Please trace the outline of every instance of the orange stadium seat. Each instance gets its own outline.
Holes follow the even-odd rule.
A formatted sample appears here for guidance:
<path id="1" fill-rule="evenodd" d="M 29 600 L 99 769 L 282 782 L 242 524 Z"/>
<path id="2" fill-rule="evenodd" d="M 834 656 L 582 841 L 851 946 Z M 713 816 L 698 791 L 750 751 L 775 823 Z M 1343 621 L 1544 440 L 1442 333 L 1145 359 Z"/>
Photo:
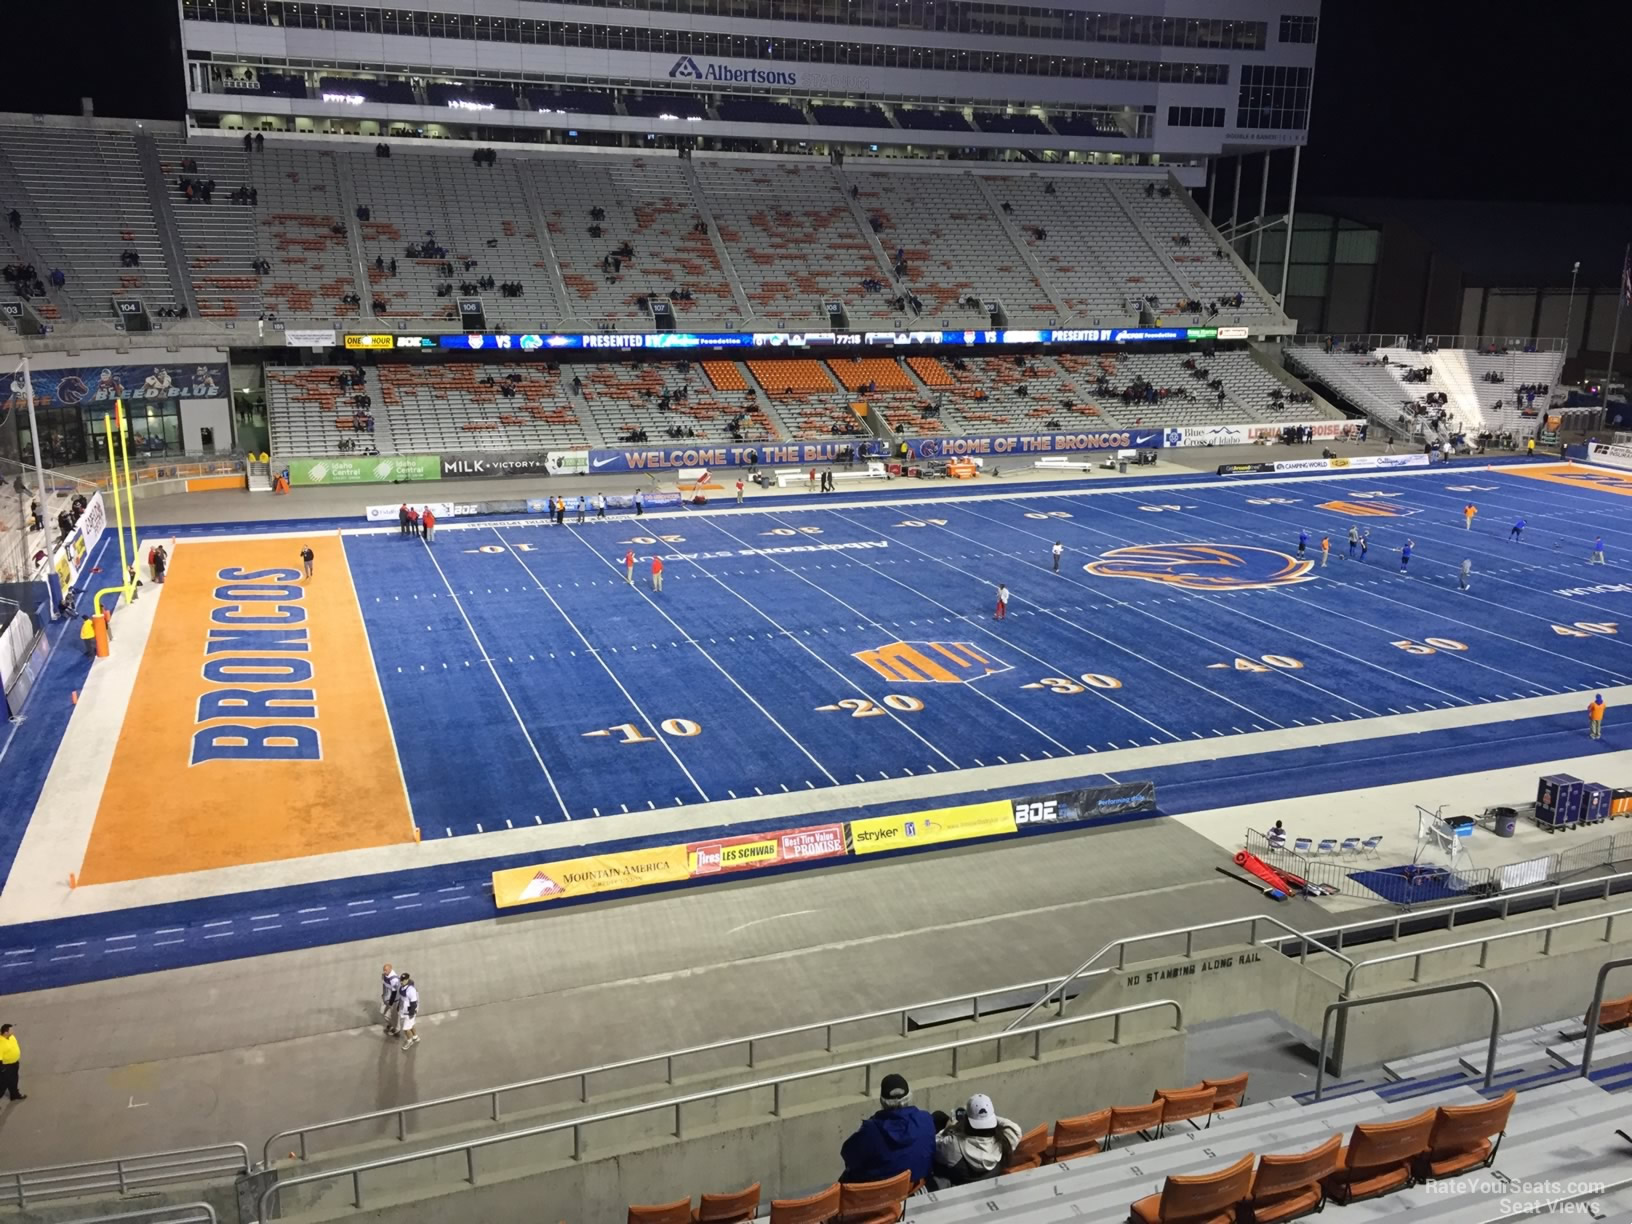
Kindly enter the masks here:
<path id="1" fill-rule="evenodd" d="M 762 1185 L 756 1182 L 740 1191 L 720 1194 L 706 1193 L 701 1196 L 699 1205 L 691 1216 L 692 1224 L 742 1224 L 753 1219 L 757 1212 Z"/>
<path id="2" fill-rule="evenodd" d="M 1043 1157 L 1049 1143 L 1049 1131 L 1046 1124 L 1040 1124 L 1023 1135 L 1007 1159 L 1003 1162 L 1000 1172 L 1007 1173 L 1037 1168 L 1043 1163 Z"/>
<path id="3" fill-rule="evenodd" d="M 1385 1194 L 1408 1187 L 1413 1182 L 1415 1162 L 1428 1153 L 1429 1138 L 1437 1119 L 1437 1110 L 1429 1109 L 1413 1117 L 1397 1122 L 1356 1124 L 1348 1144 L 1341 1149 L 1337 1169 L 1322 1182 L 1328 1196 L 1340 1204 Z"/>
<path id="4" fill-rule="evenodd" d="M 1112 1107 L 1107 1138 L 1158 1130 L 1161 1125 L 1165 1103 L 1159 1097 L 1150 1104 L 1126 1107 Z"/>
<path id="5" fill-rule="evenodd" d="M 863 1183 L 845 1183 L 840 1186 L 840 1209 L 836 1224 L 889 1224 L 901 1218 L 904 1202 L 911 1188 L 911 1174 L 904 1171 L 891 1178 Z"/>
<path id="6" fill-rule="evenodd" d="M 1154 1099 L 1163 1103 L 1162 1122 L 1164 1127 L 1169 1124 L 1184 1121 L 1193 1121 L 1198 1118 L 1210 1118 L 1216 1094 L 1214 1089 L 1204 1083 L 1178 1090 L 1157 1090 Z"/>
<path id="7" fill-rule="evenodd" d="M 1510 1089 L 1501 1098 L 1478 1105 L 1464 1106 L 1441 1106 L 1436 1113 L 1428 1141 L 1428 1150 L 1417 1158 L 1413 1172 L 1418 1180 L 1435 1180 L 1460 1174 L 1475 1168 L 1487 1167 L 1495 1161 L 1517 1093 Z"/>
<path id="8" fill-rule="evenodd" d="M 1047 1163 L 1055 1163 L 1076 1157 L 1101 1152 L 1103 1142 L 1109 1135 L 1112 1110 L 1103 1109 L 1093 1113 L 1055 1121 L 1052 1139 L 1044 1158 Z"/>
<path id="9" fill-rule="evenodd" d="M 916 387 L 894 358 L 851 358 L 831 359 L 827 364 L 833 374 L 843 386 L 852 391 L 859 391 L 871 384 L 882 390 L 916 391 Z"/>
<path id="10" fill-rule="evenodd" d="M 1278 1224 L 1321 1210 L 1326 1198 L 1321 1182 L 1337 1168 L 1342 1136 L 1332 1135 L 1325 1142 L 1306 1152 L 1292 1155 L 1266 1155 L 1261 1158 L 1244 1211 L 1247 1224 Z"/>
<path id="11" fill-rule="evenodd" d="M 689 1198 L 666 1204 L 643 1206 L 630 1205 L 627 1210 L 626 1224 L 691 1224 L 692 1218 L 691 1200 Z"/>
<path id="12" fill-rule="evenodd" d="M 835 1183 L 824 1190 L 804 1198 L 772 1200 L 768 1224 L 829 1224 L 839 1214 L 841 1199 L 841 1189 L 839 1184 Z"/>
<path id="13" fill-rule="evenodd" d="M 1160 1194 L 1149 1195 L 1130 1205 L 1130 1221 L 1134 1224 L 1234 1224 L 1238 1206 L 1247 1198 L 1253 1179 L 1254 1154 L 1249 1153 L 1227 1168 L 1210 1174 L 1187 1176 L 1169 1175 Z"/>
<path id="14" fill-rule="evenodd" d="M 1203 1079 L 1202 1084 L 1214 1090 L 1215 1096 L 1211 1112 L 1216 1113 L 1240 1107 L 1244 1103 L 1247 1084 L 1249 1077 L 1246 1072 L 1233 1077 L 1218 1079 Z"/>

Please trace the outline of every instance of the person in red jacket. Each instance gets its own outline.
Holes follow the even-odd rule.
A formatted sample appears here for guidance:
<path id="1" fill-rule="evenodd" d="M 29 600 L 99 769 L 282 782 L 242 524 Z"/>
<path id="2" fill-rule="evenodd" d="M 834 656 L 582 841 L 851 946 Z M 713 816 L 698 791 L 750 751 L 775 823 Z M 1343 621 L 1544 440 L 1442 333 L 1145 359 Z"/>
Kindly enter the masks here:
<path id="1" fill-rule="evenodd" d="M 436 523 L 435 514 L 428 505 L 424 510 L 421 518 L 422 530 L 422 538 L 428 543 L 434 541 L 434 530 Z"/>
<path id="2" fill-rule="evenodd" d="M 651 568 L 651 581 L 654 592 L 662 592 L 663 561 L 661 557 L 654 555 Z"/>
<path id="3" fill-rule="evenodd" d="M 632 585 L 633 579 L 633 572 L 636 561 L 632 548 L 626 551 L 624 562 L 626 569 L 626 581 Z"/>

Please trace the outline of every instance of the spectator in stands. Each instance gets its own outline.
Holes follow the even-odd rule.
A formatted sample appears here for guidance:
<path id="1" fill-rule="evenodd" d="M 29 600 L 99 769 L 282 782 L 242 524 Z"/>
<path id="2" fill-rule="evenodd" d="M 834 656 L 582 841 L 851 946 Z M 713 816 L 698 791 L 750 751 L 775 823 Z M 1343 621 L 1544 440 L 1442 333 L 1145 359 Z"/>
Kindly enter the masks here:
<path id="1" fill-rule="evenodd" d="M 363 205 L 359 205 L 356 210 L 357 221 L 367 223 L 370 219 L 371 213 L 369 208 Z"/>
<path id="2" fill-rule="evenodd" d="M 938 1112 L 933 1116 L 937 1129 L 933 1170 L 934 1179 L 942 1186 L 964 1184 L 994 1176 L 1018 1143 L 1022 1133 L 1018 1124 L 997 1115 L 990 1097 L 983 1093 L 970 1096 L 965 1107 L 957 1110 L 954 1119 Z"/>
<path id="3" fill-rule="evenodd" d="M 65 284 L 65 274 L 58 268 L 53 268 L 49 275 L 50 284 L 55 288 L 59 290 L 63 288 Z"/>
<path id="4" fill-rule="evenodd" d="M 925 1180 L 930 1176 L 936 1145 L 936 1127 L 928 1112 L 913 1106 L 910 1087 L 903 1076 L 892 1073 L 883 1078 L 879 1101 L 881 1108 L 863 1122 L 840 1148 L 845 1168 L 838 1180 L 852 1184 L 889 1179 L 906 1170 L 914 1183 Z"/>
<path id="5" fill-rule="evenodd" d="M 248 152 L 252 150 L 253 140 L 252 135 L 246 132 L 243 138 L 243 145 L 244 151 Z"/>
<path id="6" fill-rule="evenodd" d="M 256 133 L 253 140 L 254 150 L 259 152 L 264 150 L 265 138 L 264 133 Z"/>

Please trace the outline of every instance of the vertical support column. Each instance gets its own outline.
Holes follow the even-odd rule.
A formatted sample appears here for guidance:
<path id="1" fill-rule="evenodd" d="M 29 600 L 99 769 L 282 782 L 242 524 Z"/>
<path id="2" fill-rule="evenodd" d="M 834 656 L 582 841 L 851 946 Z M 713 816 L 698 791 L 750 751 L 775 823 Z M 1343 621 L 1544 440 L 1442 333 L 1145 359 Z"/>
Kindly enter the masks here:
<path id="1" fill-rule="evenodd" d="M 1253 273 L 1255 279 L 1261 280 L 1260 274 L 1265 214 L 1267 210 L 1267 194 L 1271 157 L 1271 151 L 1265 150 L 1259 204 L 1256 224 L 1258 228 L 1254 238 L 1254 250 Z"/>
<path id="2" fill-rule="evenodd" d="M 1236 247 L 1233 233 L 1238 221 L 1241 176 L 1244 160 L 1244 155 L 1238 155 L 1235 160 L 1229 228 L 1232 234 L 1232 247 Z M 1237 255 L 1239 250 L 1237 246 Z"/>
<path id="3" fill-rule="evenodd" d="M 1297 192 L 1301 159 L 1301 145 L 1295 145 L 1290 194 L 1285 222 L 1285 230 L 1280 288 L 1277 298 L 1277 304 L 1284 311 L 1291 249 L 1293 238 Z"/>

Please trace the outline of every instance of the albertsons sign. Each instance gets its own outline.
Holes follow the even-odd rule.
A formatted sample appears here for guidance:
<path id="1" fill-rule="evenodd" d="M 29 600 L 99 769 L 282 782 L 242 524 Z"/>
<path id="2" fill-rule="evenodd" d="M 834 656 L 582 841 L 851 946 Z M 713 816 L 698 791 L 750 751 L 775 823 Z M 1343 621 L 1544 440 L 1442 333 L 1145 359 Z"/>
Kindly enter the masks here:
<path id="1" fill-rule="evenodd" d="M 680 56 L 668 72 L 670 78 L 692 79 L 701 81 L 769 85 L 794 86 L 798 84 L 798 76 L 794 71 L 753 68 L 739 68 L 715 61 L 699 61 L 689 56 Z"/>

